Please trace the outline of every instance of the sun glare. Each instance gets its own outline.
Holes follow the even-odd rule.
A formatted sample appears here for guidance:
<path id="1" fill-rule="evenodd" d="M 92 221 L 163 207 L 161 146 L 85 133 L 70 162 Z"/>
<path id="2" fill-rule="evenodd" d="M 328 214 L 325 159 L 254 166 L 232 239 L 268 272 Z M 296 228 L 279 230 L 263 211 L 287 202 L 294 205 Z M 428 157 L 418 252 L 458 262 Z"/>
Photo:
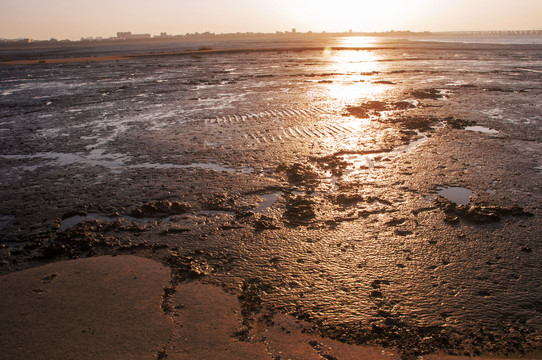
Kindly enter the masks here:
<path id="1" fill-rule="evenodd" d="M 309 0 L 289 1 L 281 0 L 285 13 L 294 14 L 303 14 L 303 17 L 297 16 L 296 21 L 299 27 L 305 27 L 310 30 L 318 28 L 329 32 L 346 31 L 351 29 L 354 31 L 387 31 L 394 28 L 399 29 L 405 21 L 404 16 L 421 12 L 411 3 L 418 3 L 419 0 L 406 1 L 394 0 L 336 0 L 332 2 L 323 0 Z"/>
<path id="2" fill-rule="evenodd" d="M 339 50 L 330 54 L 331 66 L 335 72 L 338 72 L 347 75 L 356 75 L 356 74 L 372 72 L 378 70 L 377 58 L 373 52 L 365 50 Z"/>
<path id="3" fill-rule="evenodd" d="M 338 39 L 337 45 L 338 47 L 353 48 L 367 48 L 376 46 L 379 41 L 376 37 L 362 36 L 352 36 L 350 37 L 345 37 Z"/>
<path id="4" fill-rule="evenodd" d="M 374 75 L 382 70 L 382 64 L 374 52 L 365 50 L 340 50 L 329 53 L 329 62 L 330 72 L 336 75 L 336 80 L 328 85 L 328 90 L 329 96 L 343 103 L 352 103 L 362 99 L 373 98 L 383 91 L 384 87 L 378 84 L 374 84 L 371 79 Z M 361 39 L 358 39 L 352 43 L 360 44 Z"/>

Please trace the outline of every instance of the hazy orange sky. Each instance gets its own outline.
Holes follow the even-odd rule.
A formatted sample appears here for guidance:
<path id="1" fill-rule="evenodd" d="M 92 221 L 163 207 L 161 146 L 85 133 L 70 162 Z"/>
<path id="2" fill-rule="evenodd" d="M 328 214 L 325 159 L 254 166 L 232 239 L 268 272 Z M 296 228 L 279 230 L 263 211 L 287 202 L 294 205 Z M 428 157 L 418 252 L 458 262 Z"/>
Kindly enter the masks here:
<path id="1" fill-rule="evenodd" d="M 68 0 L 0 0 L 0 38 L 20 38 L 47 39 L 52 38 L 77 40 L 82 37 L 115 36 L 117 31 L 157 34 L 164 32 L 179 34 L 208 31 L 218 33 L 241 32 L 269 32 L 289 30 L 293 27 L 302 32 L 313 31 L 378 31 L 399 30 L 426 31 L 487 30 L 505 30 L 542 29 L 542 0 L 353 0 L 153 0 L 96 0 L 90 1 Z"/>

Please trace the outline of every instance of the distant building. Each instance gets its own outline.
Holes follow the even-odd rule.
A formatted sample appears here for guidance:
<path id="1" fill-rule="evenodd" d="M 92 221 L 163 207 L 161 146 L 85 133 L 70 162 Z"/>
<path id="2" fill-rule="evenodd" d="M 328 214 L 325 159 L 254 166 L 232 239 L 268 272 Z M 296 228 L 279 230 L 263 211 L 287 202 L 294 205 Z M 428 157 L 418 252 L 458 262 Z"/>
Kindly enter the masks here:
<path id="1" fill-rule="evenodd" d="M 295 34 L 296 32 L 296 28 L 292 28 L 292 33 Z"/>
<path id="2" fill-rule="evenodd" d="M 132 33 L 130 32 L 117 32 L 117 39 L 130 39 L 132 37 Z"/>
<path id="3" fill-rule="evenodd" d="M 134 39 L 150 39 L 152 35 L 148 34 L 133 34 L 130 32 L 117 32 L 117 39 L 121 40 Z"/>
<path id="4" fill-rule="evenodd" d="M 151 34 L 132 34 L 131 39 L 149 39 L 151 38 Z"/>

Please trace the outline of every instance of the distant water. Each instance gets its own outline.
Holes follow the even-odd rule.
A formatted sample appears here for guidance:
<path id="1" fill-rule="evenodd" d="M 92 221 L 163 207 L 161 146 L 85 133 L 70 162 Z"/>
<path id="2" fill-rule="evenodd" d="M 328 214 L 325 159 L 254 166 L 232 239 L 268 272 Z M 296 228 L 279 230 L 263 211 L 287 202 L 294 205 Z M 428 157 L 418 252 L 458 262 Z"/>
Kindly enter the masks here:
<path id="1" fill-rule="evenodd" d="M 329 46 L 348 47 L 375 48 L 381 47 L 390 48 L 409 47 L 416 46 L 417 42 L 431 42 L 449 44 L 455 43 L 462 44 L 511 45 L 542 45 L 542 35 L 506 36 L 447 36 L 427 35 L 429 36 L 391 37 L 356 36 L 345 37 L 341 36 L 317 37 L 303 37 L 287 39 L 281 38 L 251 39 L 230 39 L 202 40 L 156 41 L 137 43 L 127 43 L 107 42 L 91 44 L 87 46 L 69 46 L 59 43 L 46 48 L 40 47 L 31 47 L 19 49 L 0 49 L 0 55 L 13 60 L 28 59 L 38 59 L 72 57 L 103 56 L 131 55 L 182 51 L 204 49 L 243 49 L 303 47 L 325 47 Z"/>
<path id="2" fill-rule="evenodd" d="M 477 43 L 484 44 L 502 44 L 504 45 L 509 44 L 526 45 L 531 44 L 538 45 L 542 45 L 542 35 L 505 36 L 492 36 L 488 35 L 486 36 L 428 36 L 412 38 L 409 40 L 442 42 L 452 42 L 473 44 Z"/>

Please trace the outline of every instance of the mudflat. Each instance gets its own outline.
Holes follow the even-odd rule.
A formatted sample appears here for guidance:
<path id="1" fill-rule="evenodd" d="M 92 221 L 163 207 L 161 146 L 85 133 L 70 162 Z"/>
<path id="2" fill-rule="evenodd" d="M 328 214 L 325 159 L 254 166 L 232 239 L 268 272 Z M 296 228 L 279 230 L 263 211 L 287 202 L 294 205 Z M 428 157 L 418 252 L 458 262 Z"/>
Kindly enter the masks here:
<path id="1" fill-rule="evenodd" d="M 538 358 L 541 348 L 540 242 L 541 104 L 542 48 L 538 45 L 493 45 L 397 41 L 380 46 L 358 46 L 336 39 L 327 44 L 272 51 L 242 51 L 134 57 L 125 60 L 0 66 L 0 165 L 3 170 L 0 185 L 0 265 L 4 280 L 70 259 L 91 259 L 104 255 L 135 255 L 164 264 L 159 273 L 171 276 L 167 285 L 157 282 L 169 296 L 149 294 L 148 300 L 162 301 L 160 318 L 189 300 L 175 302 L 185 284 L 187 293 L 225 291 L 242 310 L 232 320 L 242 323 L 234 338 L 223 337 L 225 346 L 243 346 L 248 351 L 269 351 L 276 324 L 302 324 L 319 338 L 300 338 L 299 346 L 319 355 L 349 358 L 338 351 L 349 344 L 378 347 L 381 357 L 480 356 Z M 156 348 L 149 342 L 148 354 L 174 355 L 172 348 Z M 291 341 L 281 337 L 277 349 Z"/>
<path id="2" fill-rule="evenodd" d="M 260 314 L 254 326 L 247 327 L 243 320 L 241 305 L 235 295 L 225 293 L 221 288 L 194 281 L 171 286 L 169 270 L 159 262 L 129 255 L 112 257 L 106 256 L 58 262 L 6 275 L 0 276 L 0 311 L 2 315 L 0 344 L 4 357 L 11 359 L 189 359 L 269 359 L 273 358 L 308 359 L 328 358 L 389 360 L 400 359 L 400 355 L 389 350 L 346 344 L 318 336 L 310 324 L 285 315 L 268 312 Z M 460 360 L 467 358 L 436 355 L 423 358 Z"/>

